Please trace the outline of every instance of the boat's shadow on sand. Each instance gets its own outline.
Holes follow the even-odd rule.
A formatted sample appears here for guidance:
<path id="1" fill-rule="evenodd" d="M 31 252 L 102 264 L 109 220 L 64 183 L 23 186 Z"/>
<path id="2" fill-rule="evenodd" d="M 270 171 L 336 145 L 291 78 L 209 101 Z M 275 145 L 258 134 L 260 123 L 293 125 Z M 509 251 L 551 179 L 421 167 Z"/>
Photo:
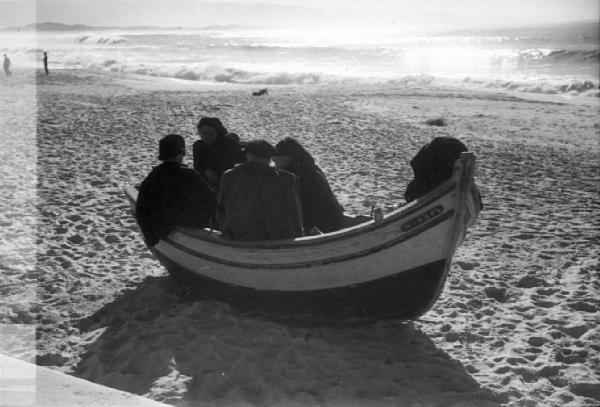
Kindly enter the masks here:
<path id="1" fill-rule="evenodd" d="M 332 327 L 276 321 L 234 310 L 224 304 L 203 300 L 169 277 L 149 277 L 134 289 L 123 293 L 112 302 L 78 323 L 84 337 L 88 338 L 87 351 L 76 368 L 75 375 L 105 385 L 178 405 L 379 405 L 451 405 L 465 402 L 480 406 L 494 406 L 501 400 L 478 384 L 458 361 L 452 359 L 410 322 L 384 321 L 370 324 Z"/>

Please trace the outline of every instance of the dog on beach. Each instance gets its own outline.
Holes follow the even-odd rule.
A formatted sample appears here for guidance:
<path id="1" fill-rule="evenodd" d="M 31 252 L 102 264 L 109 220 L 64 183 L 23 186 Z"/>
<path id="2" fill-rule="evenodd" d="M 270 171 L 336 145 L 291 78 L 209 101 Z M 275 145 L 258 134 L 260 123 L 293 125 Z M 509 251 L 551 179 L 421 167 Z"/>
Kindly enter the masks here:
<path id="1" fill-rule="evenodd" d="M 252 92 L 253 97 L 254 96 L 259 96 L 268 95 L 268 93 L 267 88 L 265 88 L 258 91 L 254 92 Z"/>

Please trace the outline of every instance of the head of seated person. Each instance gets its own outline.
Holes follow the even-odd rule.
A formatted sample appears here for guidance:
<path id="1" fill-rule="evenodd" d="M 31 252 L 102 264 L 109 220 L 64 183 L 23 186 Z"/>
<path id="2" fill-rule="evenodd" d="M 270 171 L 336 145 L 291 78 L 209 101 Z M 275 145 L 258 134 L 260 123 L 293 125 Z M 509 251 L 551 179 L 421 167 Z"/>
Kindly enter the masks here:
<path id="1" fill-rule="evenodd" d="M 210 146 L 214 145 L 218 138 L 225 136 L 227 133 L 227 131 L 220 120 L 215 117 L 202 117 L 197 125 L 197 129 L 202 141 L 206 144 Z"/>
<path id="2" fill-rule="evenodd" d="M 181 135 L 175 134 L 169 134 L 160 139 L 159 144 L 159 154 L 158 159 L 164 162 L 173 162 L 182 163 L 185 152 L 185 139 Z"/>
<path id="3" fill-rule="evenodd" d="M 309 167 L 315 164 L 315 161 L 311 154 L 295 139 L 290 137 L 286 137 L 275 145 L 276 150 L 272 158 L 277 168 L 286 169 L 293 171 L 294 168 L 301 167 Z"/>
<path id="4" fill-rule="evenodd" d="M 260 163 L 268 166 L 271 162 L 271 157 L 275 154 L 275 149 L 270 143 L 265 140 L 260 139 L 247 142 L 244 146 L 244 151 L 246 155 L 246 161 Z"/>

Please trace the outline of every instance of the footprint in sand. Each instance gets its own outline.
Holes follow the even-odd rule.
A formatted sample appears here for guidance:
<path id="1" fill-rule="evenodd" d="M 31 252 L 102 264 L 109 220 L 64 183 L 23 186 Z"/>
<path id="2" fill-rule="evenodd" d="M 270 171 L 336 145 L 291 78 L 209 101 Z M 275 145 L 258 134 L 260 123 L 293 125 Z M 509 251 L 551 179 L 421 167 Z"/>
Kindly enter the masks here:
<path id="1" fill-rule="evenodd" d="M 575 394 L 584 397 L 590 398 L 595 400 L 600 401 L 600 383 L 575 383 L 571 385 L 571 391 Z"/>
<path id="2" fill-rule="evenodd" d="M 543 308 L 551 308 L 557 305 L 559 305 L 559 303 L 551 301 L 541 300 L 533 300 L 532 302 L 535 306 Z"/>
<path id="3" fill-rule="evenodd" d="M 597 305 L 598 301 L 595 301 L 589 300 L 589 302 L 584 301 L 580 301 L 572 302 L 568 303 L 568 306 L 573 309 L 577 311 L 587 312 L 590 313 L 594 313 L 598 311 L 600 307 Z"/>
<path id="4" fill-rule="evenodd" d="M 532 288 L 537 287 L 544 286 L 548 285 L 546 281 L 540 278 L 535 276 L 530 275 L 524 277 L 517 282 L 516 286 L 520 288 Z"/>
<path id="5" fill-rule="evenodd" d="M 492 298 L 501 303 L 505 303 L 506 302 L 508 298 L 507 289 L 502 287 L 486 287 L 484 290 L 485 294 L 490 298 Z"/>
<path id="6" fill-rule="evenodd" d="M 544 345 L 544 344 L 548 342 L 548 338 L 544 337 L 536 336 L 528 338 L 528 342 L 531 346 L 540 347 Z"/>
<path id="7" fill-rule="evenodd" d="M 576 325 L 572 325 L 560 327 L 559 329 L 566 334 L 576 339 L 588 332 L 589 328 L 586 324 L 578 324 Z"/>
<path id="8" fill-rule="evenodd" d="M 584 363 L 588 355 L 588 351 L 584 350 L 575 350 L 567 348 L 562 348 L 557 351 L 555 358 L 556 361 L 567 364 L 573 364 Z"/>

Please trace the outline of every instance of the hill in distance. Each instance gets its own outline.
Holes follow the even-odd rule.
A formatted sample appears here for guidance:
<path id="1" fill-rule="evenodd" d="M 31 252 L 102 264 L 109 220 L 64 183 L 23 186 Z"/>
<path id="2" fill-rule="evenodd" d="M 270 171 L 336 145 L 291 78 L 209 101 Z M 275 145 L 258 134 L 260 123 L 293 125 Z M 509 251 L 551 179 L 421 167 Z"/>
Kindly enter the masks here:
<path id="1" fill-rule="evenodd" d="M 81 24 L 66 24 L 50 22 L 45 22 L 41 23 L 35 23 L 17 27 L 7 27 L 0 30 L 5 31 L 31 31 L 42 32 L 46 31 L 50 32 L 71 31 L 95 31 L 121 29 L 136 29 L 140 30 L 163 29 L 161 30 L 170 29 L 176 30 L 181 29 L 192 29 L 189 27 L 171 27 L 137 26 L 126 27 L 110 26 L 92 26 Z M 213 30 L 249 29 L 256 28 L 253 26 L 230 25 L 210 25 L 212 26 L 197 27 L 194 29 Z"/>

